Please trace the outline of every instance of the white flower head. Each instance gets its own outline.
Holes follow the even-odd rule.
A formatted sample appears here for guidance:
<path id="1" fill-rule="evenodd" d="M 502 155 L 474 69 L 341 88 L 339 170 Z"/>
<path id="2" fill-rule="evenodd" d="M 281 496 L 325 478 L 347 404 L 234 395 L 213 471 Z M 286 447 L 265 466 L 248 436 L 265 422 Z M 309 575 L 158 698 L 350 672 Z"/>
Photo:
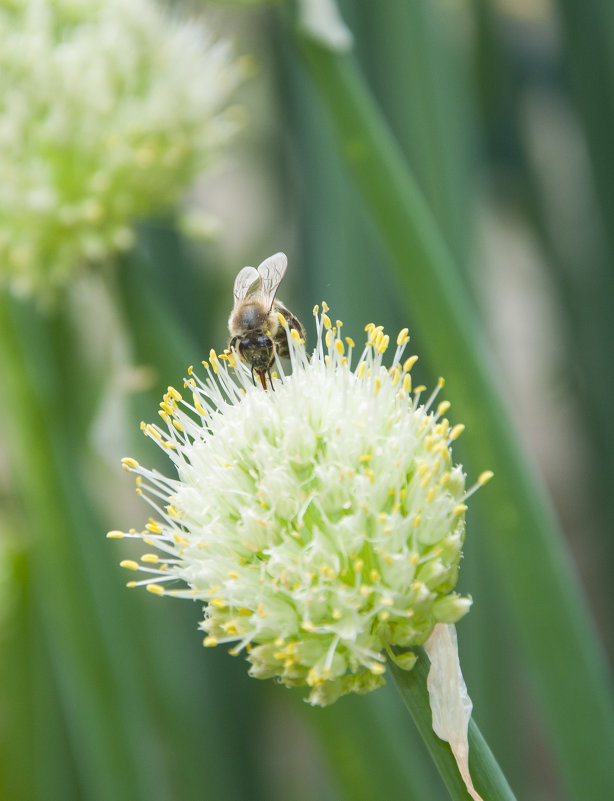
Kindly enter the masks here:
<path id="1" fill-rule="evenodd" d="M 0 219 L 0 279 L 24 291 L 43 290 L 66 283 L 83 262 L 99 260 L 132 246 L 134 221 L 172 208 L 237 125 L 227 100 L 241 78 L 242 65 L 232 59 L 228 43 L 215 41 L 201 22 L 170 19 L 153 0 L 0 0 Z"/>
<path id="2" fill-rule="evenodd" d="M 138 537 L 156 550 L 123 565 L 147 574 L 143 581 L 131 582 L 155 593 L 204 600 L 204 645 L 229 644 L 233 654 L 244 653 L 256 678 L 275 677 L 287 686 L 308 686 L 310 703 L 324 705 L 349 692 L 365 693 L 384 684 L 385 652 L 395 645 L 404 651 L 397 661 L 407 669 L 416 661 L 411 648 L 425 642 L 437 622 L 454 623 L 469 610 L 470 600 L 454 593 L 465 532 L 465 500 L 490 474 L 483 474 L 475 488 L 466 491 L 463 469 L 453 464 L 450 446 L 463 429 L 444 418 L 450 403 L 435 401 L 443 380 L 424 403 L 424 387 L 412 387 L 410 371 L 417 357 L 404 358 L 409 332 L 401 330 L 390 367 L 383 363 L 389 339 L 380 326 L 367 325 L 367 344 L 357 360 L 354 341 L 342 335 L 342 322 L 331 323 L 326 304 L 314 310 L 318 338 L 312 354 L 285 322 L 293 373 L 286 375 L 278 359 L 272 385 L 267 392 L 254 383 L 249 369 L 230 354 L 211 354 L 203 380 L 190 368 L 183 395 L 170 387 L 160 407 L 164 426 L 142 424 L 144 432 L 163 448 L 175 465 L 177 477 L 169 478 L 125 458 L 123 467 L 137 474 L 137 490 L 156 510 L 143 532 L 109 532 L 112 537 Z"/>

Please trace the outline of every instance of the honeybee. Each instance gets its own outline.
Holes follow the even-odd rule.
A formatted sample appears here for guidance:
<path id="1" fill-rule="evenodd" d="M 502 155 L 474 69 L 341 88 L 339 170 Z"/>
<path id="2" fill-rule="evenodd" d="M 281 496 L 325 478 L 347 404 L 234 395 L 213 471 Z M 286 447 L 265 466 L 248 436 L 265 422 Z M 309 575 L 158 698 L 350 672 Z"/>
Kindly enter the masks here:
<path id="1" fill-rule="evenodd" d="M 263 261 L 257 269 L 250 266 L 244 267 L 237 275 L 234 284 L 234 306 L 229 318 L 228 327 L 232 337 L 228 347 L 236 353 L 240 359 L 251 367 L 253 378 L 257 375 L 264 389 L 268 389 L 266 381 L 267 374 L 272 386 L 270 370 L 276 354 L 282 357 L 289 357 L 289 347 L 285 330 L 278 319 L 278 313 L 283 314 L 289 328 L 297 331 L 301 338 L 305 340 L 305 334 L 301 323 L 288 309 L 274 298 L 287 269 L 287 256 L 283 253 L 277 253 Z"/>

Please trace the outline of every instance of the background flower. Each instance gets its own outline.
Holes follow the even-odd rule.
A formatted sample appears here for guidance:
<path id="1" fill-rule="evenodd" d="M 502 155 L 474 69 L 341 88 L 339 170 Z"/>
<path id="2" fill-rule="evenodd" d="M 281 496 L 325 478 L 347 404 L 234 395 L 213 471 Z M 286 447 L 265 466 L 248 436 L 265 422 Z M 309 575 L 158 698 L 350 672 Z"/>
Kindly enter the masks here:
<path id="1" fill-rule="evenodd" d="M 98 261 L 133 245 L 133 222 L 171 209 L 237 125 L 226 105 L 242 74 L 227 42 L 215 41 L 203 21 L 183 22 L 171 18 L 151 0 L 75 0 L 7 2 L 0 2 L 0 243 L 0 278 L 23 290 L 61 285 L 86 261 Z"/>

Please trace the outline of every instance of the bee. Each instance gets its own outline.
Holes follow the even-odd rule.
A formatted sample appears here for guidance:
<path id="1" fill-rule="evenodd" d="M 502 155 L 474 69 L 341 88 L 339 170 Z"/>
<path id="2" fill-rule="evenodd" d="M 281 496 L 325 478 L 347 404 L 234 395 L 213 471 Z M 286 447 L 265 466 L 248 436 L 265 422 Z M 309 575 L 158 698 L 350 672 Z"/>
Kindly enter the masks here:
<path id="1" fill-rule="evenodd" d="M 266 380 L 267 374 L 272 387 L 270 370 L 276 354 L 282 357 L 289 357 L 289 346 L 286 333 L 279 320 L 278 313 L 283 315 L 290 330 L 296 330 L 301 338 L 305 340 L 305 334 L 301 323 L 288 309 L 274 298 L 287 269 L 287 256 L 282 253 L 277 253 L 263 261 L 257 269 L 250 266 L 244 267 L 237 275 L 234 284 L 234 306 L 229 318 L 228 327 L 232 337 L 228 347 L 237 354 L 239 358 L 251 367 L 253 379 L 257 375 L 264 389 L 268 389 Z"/>

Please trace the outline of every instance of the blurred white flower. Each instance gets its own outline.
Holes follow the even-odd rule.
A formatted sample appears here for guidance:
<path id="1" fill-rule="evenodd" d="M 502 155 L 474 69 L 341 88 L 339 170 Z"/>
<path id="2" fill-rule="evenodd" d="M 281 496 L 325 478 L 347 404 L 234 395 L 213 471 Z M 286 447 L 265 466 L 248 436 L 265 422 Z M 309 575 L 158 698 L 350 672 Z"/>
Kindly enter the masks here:
<path id="1" fill-rule="evenodd" d="M 353 38 L 340 13 L 335 0 L 299 0 L 299 8 L 298 23 L 301 30 L 307 35 L 314 39 L 322 46 L 341 53 L 349 51 L 353 45 Z"/>
<path id="2" fill-rule="evenodd" d="M 170 209 L 235 128 L 232 110 L 225 107 L 241 76 L 242 66 L 232 58 L 228 42 L 216 42 L 201 23 L 172 20 L 151 0 L 0 0 L 0 280 L 23 290 L 46 289 L 66 282 L 83 261 L 99 260 L 132 245 L 134 221 Z"/>
<path id="3" fill-rule="evenodd" d="M 367 326 L 368 342 L 353 367 L 354 341 L 343 337 L 341 320 L 334 325 L 325 311 L 316 310 L 317 342 L 311 356 L 302 341 L 286 327 L 293 373 L 285 376 L 280 360 L 269 392 L 254 384 L 250 369 L 230 356 L 211 353 L 204 381 L 189 369 L 186 398 L 170 387 L 160 407 L 164 427 L 142 424 L 143 431 L 164 449 L 176 467 L 177 478 L 168 478 L 127 458 L 123 467 L 137 474 L 137 490 L 156 510 L 144 531 L 110 532 L 109 537 L 136 537 L 158 550 L 122 564 L 147 576 L 133 583 L 155 593 L 205 601 L 204 645 L 230 644 L 232 654 L 245 653 L 253 677 L 276 677 L 287 686 L 309 686 L 309 702 L 323 706 L 350 692 L 365 693 L 384 684 L 385 652 L 393 645 L 405 650 L 394 660 L 408 670 L 416 660 L 411 648 L 426 641 L 437 622 L 454 623 L 468 611 L 471 601 L 454 593 L 465 532 L 465 499 L 491 475 L 484 472 L 475 487 L 466 492 L 464 471 L 453 464 L 450 446 L 463 429 L 444 418 L 449 402 L 435 402 L 442 380 L 426 402 L 421 402 L 424 387 L 412 388 L 410 371 L 417 357 L 402 357 L 409 338 L 406 329 L 400 332 L 390 368 L 382 363 L 389 340 L 380 327 Z"/>

